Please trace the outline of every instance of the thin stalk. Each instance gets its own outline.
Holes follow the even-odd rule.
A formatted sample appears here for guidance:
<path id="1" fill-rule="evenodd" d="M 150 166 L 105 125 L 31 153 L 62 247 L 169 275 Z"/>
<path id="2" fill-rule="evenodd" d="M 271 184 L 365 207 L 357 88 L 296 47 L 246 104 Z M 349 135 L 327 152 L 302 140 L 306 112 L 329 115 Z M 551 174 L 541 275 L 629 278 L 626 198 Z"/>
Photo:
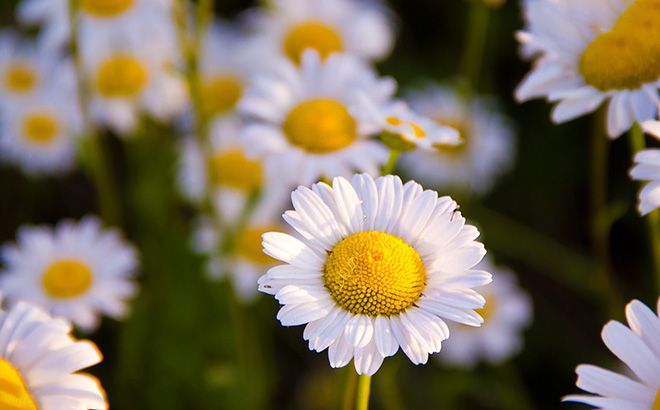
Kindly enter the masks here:
<path id="1" fill-rule="evenodd" d="M 477 89 L 478 85 L 486 40 L 487 36 L 490 10 L 481 0 L 472 0 L 470 6 L 469 14 L 467 23 L 466 42 L 464 49 L 464 53 L 462 57 L 460 70 L 467 82 L 464 92 L 465 101 L 470 101 L 473 90 Z"/>
<path id="2" fill-rule="evenodd" d="M 391 148 L 389 152 L 389 156 L 387 161 L 382 170 L 382 175 L 387 175 L 391 174 L 394 170 L 396 166 L 400 153 L 398 150 Z"/>
<path id="3" fill-rule="evenodd" d="M 358 381 L 358 385 L 356 397 L 356 410 L 368 410 L 369 406 L 369 401 L 371 382 L 371 376 L 365 375 L 360 375 Z"/>
<path id="4" fill-rule="evenodd" d="M 107 160 L 102 139 L 93 123 L 89 109 L 91 100 L 84 68 L 80 52 L 78 39 L 79 35 L 79 26 L 77 17 L 79 6 L 79 0 L 69 0 L 69 17 L 71 29 L 70 47 L 76 73 L 77 83 L 77 96 L 81 114 L 83 133 L 84 138 L 81 144 L 85 144 L 81 157 L 93 179 L 97 192 L 100 211 L 103 220 L 110 225 L 121 225 L 122 219 L 118 191 L 111 167 Z"/>
<path id="5" fill-rule="evenodd" d="M 656 290 L 660 292 L 660 210 L 656 210 L 646 215 L 646 217 L 650 239 L 651 252 L 653 261 Z M 640 124 L 635 124 L 630 131 L 630 143 L 633 156 L 637 153 L 645 149 L 646 147 L 643 131 L 639 125 Z"/>

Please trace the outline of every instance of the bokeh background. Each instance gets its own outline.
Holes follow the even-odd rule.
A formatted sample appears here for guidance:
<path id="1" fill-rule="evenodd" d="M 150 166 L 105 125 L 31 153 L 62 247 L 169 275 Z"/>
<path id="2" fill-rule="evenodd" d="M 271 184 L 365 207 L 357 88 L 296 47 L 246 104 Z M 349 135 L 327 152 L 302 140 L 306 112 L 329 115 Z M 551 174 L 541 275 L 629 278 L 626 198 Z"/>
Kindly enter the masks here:
<path id="1" fill-rule="evenodd" d="M 653 306 L 654 299 L 646 225 L 634 209 L 638 186 L 627 177 L 632 158 L 626 137 L 594 148 L 595 115 L 557 126 L 549 121 L 550 106 L 541 100 L 518 106 L 511 94 L 530 66 L 519 59 L 514 33 L 523 26 L 519 3 L 509 0 L 500 9 L 488 10 L 480 16 L 488 26 L 477 91 L 496 96 L 517 130 L 518 148 L 514 167 L 486 197 L 461 204 L 462 213 L 482 230 L 482 240 L 498 264 L 510 266 L 533 299 L 534 321 L 526 331 L 524 350 L 510 362 L 497 366 L 482 365 L 470 370 L 451 369 L 431 360 L 427 366 L 414 366 L 401 354 L 387 360 L 374 379 L 371 404 L 373 409 L 558 409 L 562 395 L 576 392 L 574 368 L 579 362 L 615 366 L 615 360 L 600 341 L 600 329 L 609 318 L 622 319 L 624 302 L 636 297 Z M 326 355 L 308 351 L 301 328 L 282 328 L 276 320 L 277 301 L 265 296 L 248 308 L 235 301 L 226 284 L 209 282 L 202 273 L 202 259 L 188 250 L 193 211 L 175 191 L 176 131 L 143 118 L 138 138 L 120 141 L 109 132 L 103 136 L 119 186 L 126 235 L 140 248 L 142 289 L 129 319 L 121 324 L 107 319 L 96 333 L 89 335 L 105 354 L 104 362 L 93 369 L 105 386 L 113 409 L 341 409 L 345 386 L 355 377 L 352 365 L 337 371 L 329 368 Z M 426 80 L 454 81 L 460 70 L 472 5 L 470 1 L 392 0 L 387 2 L 396 16 L 398 35 L 393 55 L 377 67 L 381 73 L 396 77 L 403 91 Z M 10 166 L 0 165 L 0 242 L 13 241 L 18 226 L 53 222 L 99 212 L 93 182 L 82 169 L 64 177 L 31 180 Z M 620 299 L 618 307 L 602 303 L 598 270 L 604 266 L 594 258 L 589 180 L 594 149 L 609 149 L 607 209 L 602 226 L 611 227 L 608 258 Z M 229 18 L 257 3 L 248 1 L 216 0 L 216 17 Z M 1 27 L 12 26 L 16 0 L 0 1 Z"/>

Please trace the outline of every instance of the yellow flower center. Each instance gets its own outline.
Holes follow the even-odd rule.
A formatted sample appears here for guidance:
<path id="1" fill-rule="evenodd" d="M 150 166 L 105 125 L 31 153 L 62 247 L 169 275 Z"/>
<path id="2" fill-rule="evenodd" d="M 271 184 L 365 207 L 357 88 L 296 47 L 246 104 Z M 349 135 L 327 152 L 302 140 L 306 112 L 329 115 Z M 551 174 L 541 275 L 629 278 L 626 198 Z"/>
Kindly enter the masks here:
<path id="1" fill-rule="evenodd" d="M 458 144 L 443 144 L 437 143 L 433 145 L 441 155 L 452 157 L 458 157 L 464 153 L 469 145 L 471 133 L 469 124 L 465 118 L 456 118 L 443 117 L 435 119 L 437 122 L 443 125 L 451 127 L 457 130 L 460 134 L 461 140 Z"/>
<path id="2" fill-rule="evenodd" d="M 373 316 L 388 316 L 398 314 L 411 306 L 419 299 L 425 286 L 426 271 L 421 258 L 415 249 L 398 237 L 387 233 L 376 231 L 366 231 L 352 234 L 338 243 L 329 254 L 324 269 L 324 281 L 327 289 L 339 306 L 352 313 Z"/>
<path id="3" fill-rule="evenodd" d="M 357 125 L 355 120 L 344 105 L 333 99 L 327 98 L 319 98 L 303 102 L 290 111 L 283 124 L 283 129 L 286 136 L 292 144 L 298 146 L 311 153 L 326 153 L 336 151 L 351 145 L 357 139 Z"/>
<path id="4" fill-rule="evenodd" d="M 11 91 L 15 93 L 26 93 L 34 89 L 38 81 L 38 77 L 35 71 L 29 65 L 22 63 L 13 63 L 6 69 L 4 77 L 5 86 Z"/>
<path id="5" fill-rule="evenodd" d="M 37 410 L 38 408 L 21 375 L 12 365 L 9 361 L 0 357 L 0 408 L 4 410 Z"/>
<path id="6" fill-rule="evenodd" d="M 94 16 L 102 18 L 107 18 L 114 17 L 125 12 L 133 6 L 135 0 L 81 0 L 80 5 L 81 9 Z"/>
<path id="7" fill-rule="evenodd" d="M 655 401 L 654 399 L 652 410 L 660 410 L 660 390 L 659 388 L 656 392 Z"/>
<path id="8" fill-rule="evenodd" d="M 51 264 L 44 273 L 42 279 L 42 284 L 47 294 L 54 299 L 64 299 L 73 298 L 82 295 L 91 287 L 93 280 L 93 274 L 89 266 L 82 262 L 72 259 L 62 259 Z"/>
<path id="9" fill-rule="evenodd" d="M 147 67 L 137 58 L 128 54 L 118 54 L 105 60 L 99 67 L 96 77 L 96 88 L 101 95 L 108 98 L 132 97 L 140 93 L 147 83 L 149 75 Z"/>
<path id="10" fill-rule="evenodd" d="M 44 145 L 50 143 L 56 138 L 60 131 L 60 126 L 56 118 L 50 114 L 42 112 L 37 112 L 25 116 L 22 120 L 21 128 L 23 137 L 33 144 Z"/>
<path id="11" fill-rule="evenodd" d="M 241 79 L 233 74 L 221 74 L 208 79 L 203 85 L 201 93 L 202 106 L 206 115 L 211 116 L 227 112 L 234 109 L 242 94 L 243 86 Z"/>
<path id="12" fill-rule="evenodd" d="M 414 122 L 401 119 L 397 117 L 390 116 L 386 118 L 386 122 L 391 125 L 397 127 L 406 124 L 411 126 L 414 132 L 415 137 L 420 139 L 425 137 L 426 133 L 424 129 Z"/>
<path id="13" fill-rule="evenodd" d="M 248 227 L 240 232 L 236 240 L 236 251 L 238 255 L 257 265 L 269 266 L 274 264 L 276 260 L 267 255 L 263 252 L 262 241 L 262 235 L 267 232 L 272 232 L 280 230 L 270 226 L 265 227 Z"/>
<path id="14" fill-rule="evenodd" d="M 586 47 L 581 56 L 579 69 L 586 83 L 602 91 L 640 88 L 645 83 L 657 81 L 660 77 L 660 0 L 635 0 L 617 20 L 610 31 L 601 33 Z"/>
<path id="15" fill-rule="evenodd" d="M 333 53 L 343 51 L 343 41 L 339 33 L 331 26 L 318 21 L 308 21 L 292 26 L 285 36 L 283 42 L 283 51 L 291 60 L 299 64 L 304 51 L 308 49 L 313 49 L 317 51 L 322 59 Z"/>
<path id="16" fill-rule="evenodd" d="M 490 295 L 485 296 L 486 301 L 484 307 L 475 311 L 484 319 L 484 323 L 488 323 L 488 322 L 492 317 L 496 309 L 496 305 L 494 297 Z"/>
<path id="17" fill-rule="evenodd" d="M 255 191 L 261 187 L 263 182 L 263 167 L 260 161 L 248 158 L 243 151 L 236 149 L 232 149 L 218 153 L 213 157 L 212 166 L 212 174 L 215 184 L 219 186 L 225 186 L 247 192 Z"/>

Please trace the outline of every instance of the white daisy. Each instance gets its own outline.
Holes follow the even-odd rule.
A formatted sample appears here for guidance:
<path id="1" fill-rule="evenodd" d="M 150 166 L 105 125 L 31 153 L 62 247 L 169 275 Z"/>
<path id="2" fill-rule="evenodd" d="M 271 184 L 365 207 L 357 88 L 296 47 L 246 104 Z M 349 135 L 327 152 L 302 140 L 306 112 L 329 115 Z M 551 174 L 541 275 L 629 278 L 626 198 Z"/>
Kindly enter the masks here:
<path id="1" fill-rule="evenodd" d="M 322 62 L 317 52 L 307 51 L 299 68 L 286 60 L 280 60 L 275 66 L 272 73 L 256 76 L 239 105 L 240 112 L 261 122 L 248 124 L 243 133 L 244 137 L 256 151 L 273 155 L 279 167 L 296 177 L 296 183 L 307 184 L 317 181 L 321 176 L 349 176 L 355 171 L 379 174 L 379 167 L 387 160 L 387 150 L 380 142 L 365 139 L 379 130 L 370 124 L 356 119 L 350 111 L 357 101 L 357 96 L 362 94 L 378 105 L 388 101 L 397 86 L 391 78 L 378 78 L 367 65 L 351 56 L 339 54 L 332 55 Z"/>
<path id="2" fill-rule="evenodd" d="M 490 189 L 498 176 L 510 168 L 514 154 L 514 138 L 511 124 L 498 110 L 497 104 L 487 98 L 477 97 L 471 105 L 467 105 L 456 92 L 448 88 L 428 85 L 429 88 L 409 94 L 409 103 L 414 110 L 441 123 L 459 130 L 463 142 L 458 145 L 449 145 L 435 144 L 435 152 L 416 151 L 405 153 L 400 159 L 400 165 L 403 170 L 414 178 L 434 186 L 453 187 L 470 190 L 474 193 L 484 193 Z"/>
<path id="3" fill-rule="evenodd" d="M 7 410 L 60 410 L 64 409 L 77 410 L 95 409 L 104 410 L 109 407 L 104 392 L 97 379 L 90 375 L 77 372 L 101 362 L 102 355 L 91 341 L 77 341 L 70 335 L 71 327 L 63 321 L 52 318 L 40 309 L 23 302 L 19 303 L 9 310 L 0 310 L 0 408 Z"/>
<path id="4" fill-rule="evenodd" d="M 646 149 L 637 153 L 634 158 L 635 166 L 631 169 L 630 174 L 633 179 L 640 180 L 649 181 L 649 183 L 643 187 L 639 194 L 639 200 L 638 209 L 641 214 L 645 215 L 660 207 L 660 149 Z M 660 121 L 650 121 L 643 124 L 645 131 L 653 135 L 660 139 Z"/>
<path id="5" fill-rule="evenodd" d="M 267 54 L 283 55 L 296 62 L 300 62 L 303 52 L 308 49 L 314 49 L 324 58 L 333 53 L 344 52 L 366 60 L 381 60 L 389 54 L 393 45 L 393 28 L 387 16 L 387 10 L 380 4 L 374 1 L 334 0 L 275 0 L 270 3 L 268 8 L 256 9 L 248 13 L 248 21 L 257 33 L 263 52 Z"/>
<path id="6" fill-rule="evenodd" d="M 451 338 L 445 343 L 443 353 L 439 357 L 442 361 L 455 365 L 472 367 L 481 359 L 493 364 L 500 363 L 517 353 L 523 345 L 522 332 L 523 328 L 528 325 L 531 319 L 531 302 L 527 294 L 517 285 L 515 275 L 510 270 L 496 267 L 488 259 L 484 259 L 478 268 L 491 272 L 494 276 L 492 284 L 482 291 L 486 301 L 484 308 L 477 311 L 484 320 L 484 324 L 478 329 L 460 325 L 450 326 Z"/>
<path id="7" fill-rule="evenodd" d="M 377 106 L 363 95 L 359 95 L 358 103 L 352 110 L 352 114 L 359 120 L 369 124 L 381 131 L 381 138 L 386 144 L 404 151 L 408 151 L 418 147 L 425 150 L 436 151 L 435 145 L 446 146 L 458 145 L 462 142 L 457 130 L 448 126 L 444 126 L 429 118 L 420 115 L 411 110 L 405 102 L 401 101 L 387 102 L 381 106 Z"/>
<path id="8" fill-rule="evenodd" d="M 97 327 L 100 313 L 118 319 L 124 317 L 127 312 L 126 300 L 136 294 L 136 285 L 132 280 L 137 264 L 137 256 L 134 249 L 122 239 L 118 231 L 102 229 L 99 219 L 87 217 L 78 222 L 62 221 L 53 229 L 46 227 L 23 227 L 17 232 L 17 243 L 4 246 L 1 253 L 5 266 L 0 275 L 0 290 L 10 302 L 24 300 L 42 307 L 53 314 L 67 319 L 83 330 L 90 331 Z"/>
<path id="9" fill-rule="evenodd" d="M 633 300 L 626 307 L 626 316 L 629 328 L 617 321 L 611 321 L 603 327 L 602 338 L 608 349 L 630 368 L 634 375 L 629 377 L 592 365 L 579 365 L 576 370 L 578 375 L 577 386 L 581 389 L 594 395 L 571 395 L 564 398 L 565 401 L 581 402 L 596 407 L 605 409 L 648 410 L 657 409 L 660 405 L 660 346 L 660 319 L 656 313 L 637 300 Z"/>
<path id="10" fill-rule="evenodd" d="M 341 177 L 334 179 L 332 187 L 324 183 L 313 184 L 312 189 L 300 186 L 291 196 L 295 211 L 287 211 L 283 218 L 299 233 L 299 238 L 281 233 L 266 233 L 263 238 L 264 252 L 286 264 L 271 268 L 259 281 L 259 290 L 272 295 L 283 305 L 277 316 L 283 326 L 307 325 L 303 334 L 311 350 L 322 351 L 328 348 L 331 367 L 343 367 L 353 358 L 357 373 L 372 375 L 378 370 L 384 358 L 395 354 L 400 347 L 414 364 L 427 363 L 428 354 L 440 351 L 442 341 L 450 337 L 446 319 L 478 327 L 484 320 L 474 311 L 484 306 L 485 299 L 471 288 L 485 285 L 491 281 L 490 273 L 473 268 L 485 254 L 484 245 L 474 240 L 480 235 L 476 228 L 466 224 L 453 200 L 423 188 L 413 181 L 403 184 L 397 176 L 375 178 L 362 173 L 353 177 L 351 182 Z"/>
<path id="11" fill-rule="evenodd" d="M 660 86 L 660 11 L 655 0 L 619 0 L 601 1 L 539 0 L 528 3 L 526 8 L 528 29 L 518 35 L 519 41 L 528 46 L 525 52 L 530 55 L 537 55 L 533 68 L 516 90 L 516 98 L 521 101 L 542 97 L 557 103 L 552 113 L 553 122 L 561 123 L 593 111 L 608 100 L 607 129 L 610 137 L 615 138 L 628 130 L 635 121 L 641 122 L 656 117 L 660 104 L 658 90 Z"/>
<path id="12" fill-rule="evenodd" d="M 67 171 L 74 165 L 76 153 L 76 139 L 81 131 L 81 122 L 79 108 L 74 90 L 68 90 L 57 87 L 49 87 L 22 101 L 16 101 L 0 110 L 0 159 L 17 165 L 25 172 L 30 175 L 50 175 Z"/>

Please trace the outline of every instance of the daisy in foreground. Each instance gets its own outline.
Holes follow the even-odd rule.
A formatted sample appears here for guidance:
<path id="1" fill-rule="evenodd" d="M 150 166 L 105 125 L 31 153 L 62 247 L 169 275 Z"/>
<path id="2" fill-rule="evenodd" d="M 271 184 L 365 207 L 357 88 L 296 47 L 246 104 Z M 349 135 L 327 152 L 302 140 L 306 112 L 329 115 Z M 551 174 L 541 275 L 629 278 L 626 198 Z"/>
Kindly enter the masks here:
<path id="1" fill-rule="evenodd" d="M 5 266 L 0 273 L 0 290 L 10 303 L 24 300 L 35 304 L 47 310 L 55 316 L 70 320 L 82 330 L 91 331 L 97 327 L 100 313 L 120 320 L 127 312 L 126 300 L 135 294 L 137 285 L 131 280 L 137 265 L 137 256 L 133 248 L 122 239 L 116 230 L 103 230 L 99 220 L 93 217 L 87 217 L 78 222 L 68 221 L 60 222 L 53 230 L 46 227 L 24 227 L 18 230 L 17 244 L 6 245 L 1 249 L 0 256 Z"/>
<path id="2" fill-rule="evenodd" d="M 484 320 L 474 311 L 483 307 L 485 299 L 471 288 L 488 284 L 491 280 L 490 273 L 473 268 L 486 253 L 482 244 L 474 240 L 480 235 L 476 228 L 466 224 L 452 199 L 424 189 L 412 180 L 405 184 L 396 176 L 373 178 L 365 174 L 353 176 L 352 181 L 339 177 L 334 179 L 332 186 L 322 183 L 313 184 L 312 188 L 300 187 L 291 195 L 295 210 L 285 212 L 284 218 L 298 234 L 299 238 L 282 233 L 268 232 L 262 238 L 265 253 L 286 264 L 273 267 L 259 280 L 259 290 L 274 296 L 283 306 L 277 316 L 283 326 L 306 325 L 303 335 L 312 350 L 320 352 L 327 348 L 331 367 L 343 367 L 353 359 L 357 374 L 371 376 L 378 370 L 384 358 L 394 355 L 400 347 L 414 364 L 425 364 L 429 354 L 440 351 L 442 342 L 450 336 L 445 319 L 479 327 Z"/>
<path id="3" fill-rule="evenodd" d="M 527 30 L 517 35 L 525 54 L 536 57 L 534 67 L 517 89 L 516 98 L 521 101 L 542 97 L 557 103 L 552 114 L 553 121 L 561 123 L 593 111 L 608 100 L 607 129 L 610 137 L 615 138 L 628 130 L 635 121 L 641 122 L 656 117 L 660 102 L 658 91 L 660 85 L 660 9 L 658 0 L 621 0 L 603 1 L 540 0 L 526 3 Z"/>
<path id="4" fill-rule="evenodd" d="M 103 358 L 95 345 L 88 341 L 77 341 L 70 335 L 71 327 L 63 321 L 52 318 L 42 310 L 21 301 L 10 310 L 0 310 L 0 408 L 8 410 L 59 410 L 64 409 L 79 410 L 96 409 L 103 410 L 108 408 L 105 394 L 98 381 L 92 376 L 76 372 L 100 362 Z"/>
<path id="5" fill-rule="evenodd" d="M 660 149 L 646 149 L 635 154 L 635 165 L 630 172 L 631 177 L 636 180 L 647 180 L 650 182 L 639 192 L 639 200 L 638 209 L 641 214 L 645 215 L 660 207 Z M 648 121 L 643 124 L 644 130 L 660 140 L 660 121 Z"/>
<path id="6" fill-rule="evenodd" d="M 625 308 L 629 328 L 617 321 L 611 321 L 603 328 L 602 338 L 609 350 L 628 366 L 635 376 L 629 377 L 591 365 L 579 365 L 576 370 L 578 376 L 577 387 L 595 395 L 571 395 L 564 398 L 565 401 L 581 402 L 601 409 L 652 410 L 660 408 L 660 348 L 660 319 L 656 313 L 637 300 L 633 300 Z"/>

